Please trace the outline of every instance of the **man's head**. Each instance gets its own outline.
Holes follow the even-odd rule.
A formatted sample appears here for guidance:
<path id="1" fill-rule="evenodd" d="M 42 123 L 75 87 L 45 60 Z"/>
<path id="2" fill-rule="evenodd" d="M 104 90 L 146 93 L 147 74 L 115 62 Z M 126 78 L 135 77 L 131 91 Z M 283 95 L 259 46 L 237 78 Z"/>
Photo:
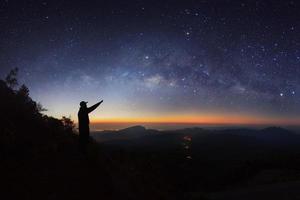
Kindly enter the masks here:
<path id="1" fill-rule="evenodd" d="M 87 103 L 89 102 L 81 101 L 80 104 L 81 107 L 86 108 L 87 107 Z"/>

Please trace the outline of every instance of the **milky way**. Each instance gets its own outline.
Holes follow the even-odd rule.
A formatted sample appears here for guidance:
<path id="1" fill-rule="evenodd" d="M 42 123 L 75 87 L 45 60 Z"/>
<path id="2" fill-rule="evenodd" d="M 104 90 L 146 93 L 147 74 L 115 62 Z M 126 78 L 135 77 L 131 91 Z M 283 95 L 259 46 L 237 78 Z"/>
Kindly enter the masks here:
<path id="1" fill-rule="evenodd" d="M 172 1 L 151 2 L 143 1 L 100 2 L 48 1 L 1 1 L 0 18 L 0 74 L 3 78 L 11 68 L 20 68 L 19 79 L 29 87 L 32 97 L 49 110 L 45 113 L 58 117 L 65 115 L 75 119 L 80 100 L 88 100 L 91 104 L 103 98 L 105 103 L 93 116 L 94 120 L 117 119 L 159 118 L 177 116 L 251 116 L 258 119 L 278 120 L 282 123 L 299 123 L 300 106 L 300 4 L 296 1 L 189 1 L 176 2 Z"/>

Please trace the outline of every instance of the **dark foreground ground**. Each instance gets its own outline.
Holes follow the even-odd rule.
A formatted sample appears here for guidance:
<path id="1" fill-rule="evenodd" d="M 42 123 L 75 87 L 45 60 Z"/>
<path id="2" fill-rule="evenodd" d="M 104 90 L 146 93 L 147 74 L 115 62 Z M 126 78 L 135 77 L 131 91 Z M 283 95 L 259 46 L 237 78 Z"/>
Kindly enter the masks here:
<path id="1" fill-rule="evenodd" d="M 273 127 L 259 130 L 245 129 L 210 130 L 196 128 L 173 131 L 163 131 L 149 130 L 138 126 L 114 132 L 99 132 L 94 134 L 94 138 L 98 141 L 112 164 L 113 174 L 118 177 L 116 182 L 120 184 L 117 188 L 125 188 L 130 194 L 134 194 L 136 198 L 143 196 L 155 199 L 159 197 L 161 199 L 264 199 L 268 196 L 274 199 L 299 199 L 300 161 L 300 136 L 296 133 L 280 128 Z M 131 185 L 135 187 L 123 187 Z"/>
<path id="2" fill-rule="evenodd" d="M 298 181 L 292 181 L 294 182 L 274 183 L 275 184 L 260 185 L 238 189 L 227 191 L 219 192 L 212 194 L 209 195 L 210 199 L 219 200 L 242 200 L 240 199 L 247 200 L 263 200 L 267 199 L 280 200 L 296 200 L 300 199 L 300 182 Z"/>
<path id="3" fill-rule="evenodd" d="M 6 198 L 13 199 L 126 199 L 131 200 L 146 199 L 209 199 L 213 200 L 224 199 L 300 199 L 300 155 L 299 134 L 280 128 L 271 128 L 260 130 L 243 129 L 221 130 L 216 131 L 197 128 L 163 132 L 152 130 L 148 130 L 142 127 L 133 127 L 122 131 L 112 132 L 100 132 L 94 134 L 95 140 L 91 142 L 87 155 L 82 155 L 77 148 L 78 137 L 72 134 L 58 135 L 56 140 L 49 142 L 50 136 L 44 144 L 41 140 L 36 140 L 35 143 L 24 142 L 15 148 L 6 147 L 2 149 L 0 172 L 1 178 L 1 195 Z"/>

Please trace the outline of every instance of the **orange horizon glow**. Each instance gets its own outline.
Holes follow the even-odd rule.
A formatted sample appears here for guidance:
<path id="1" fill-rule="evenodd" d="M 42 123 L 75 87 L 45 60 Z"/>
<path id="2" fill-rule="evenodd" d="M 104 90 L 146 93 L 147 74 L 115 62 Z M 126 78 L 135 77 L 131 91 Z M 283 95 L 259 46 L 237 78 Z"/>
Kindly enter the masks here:
<path id="1" fill-rule="evenodd" d="M 107 118 L 92 118 L 90 123 L 97 124 L 102 124 L 106 123 L 111 124 L 133 123 L 166 124 L 211 124 L 211 125 L 215 124 L 234 125 L 232 124 L 239 125 L 243 124 L 256 125 L 263 125 L 267 124 L 282 125 L 300 125 L 300 119 L 295 119 L 273 118 L 266 118 L 253 116 L 233 115 L 190 115 L 188 116 L 170 116 L 148 117 L 129 117 Z"/>

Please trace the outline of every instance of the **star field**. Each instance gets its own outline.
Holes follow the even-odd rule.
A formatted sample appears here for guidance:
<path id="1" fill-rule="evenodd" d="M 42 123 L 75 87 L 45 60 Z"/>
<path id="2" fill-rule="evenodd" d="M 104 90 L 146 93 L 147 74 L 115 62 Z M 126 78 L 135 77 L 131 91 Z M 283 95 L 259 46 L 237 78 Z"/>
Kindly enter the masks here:
<path id="1" fill-rule="evenodd" d="M 152 2 L 139 0 L 124 2 L 84 1 L 80 2 L 68 1 L 13 1 L 7 0 L 1 2 L 0 13 L 0 74 L 3 78 L 12 67 L 20 68 L 19 80 L 28 86 L 34 99 L 40 102 L 48 109 L 47 114 L 56 116 L 69 115 L 75 120 L 78 104 L 82 99 L 93 103 L 104 98 L 103 107 L 93 114 L 92 119 L 97 121 L 127 119 L 166 119 L 174 117 L 193 117 L 195 122 L 202 122 L 197 120 L 206 116 L 222 116 L 222 118 L 237 117 L 261 120 L 267 123 L 299 124 L 300 106 L 300 5 L 298 1 L 175 1 Z"/>

